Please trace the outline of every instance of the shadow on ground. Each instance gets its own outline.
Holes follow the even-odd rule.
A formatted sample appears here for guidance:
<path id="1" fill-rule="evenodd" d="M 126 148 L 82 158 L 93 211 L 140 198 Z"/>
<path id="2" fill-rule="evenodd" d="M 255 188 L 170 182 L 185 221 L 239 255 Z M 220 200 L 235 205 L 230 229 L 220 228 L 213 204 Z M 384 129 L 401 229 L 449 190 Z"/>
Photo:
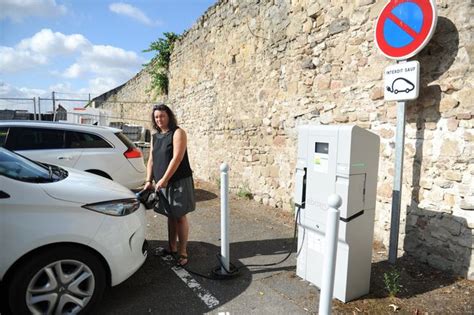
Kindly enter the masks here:
<path id="1" fill-rule="evenodd" d="M 206 190 L 197 188 L 196 190 L 195 188 L 195 194 L 196 202 L 212 200 L 212 199 L 216 199 L 218 197 L 216 194 Z"/>
<path id="2" fill-rule="evenodd" d="M 174 263 L 163 260 L 161 256 L 155 254 L 155 249 L 166 246 L 166 241 L 150 240 L 150 250 L 148 258 L 140 270 L 125 282 L 107 291 L 104 297 L 101 307 L 97 310 L 98 314 L 126 314 L 163 313 L 167 314 L 200 313 L 208 312 L 223 305 L 238 296 L 248 288 L 253 280 L 253 275 L 264 272 L 271 272 L 287 270 L 294 270 L 296 266 L 246 267 L 240 260 L 257 256 L 262 258 L 253 260 L 262 263 L 269 263 L 280 260 L 291 247 L 293 239 L 272 239 L 270 240 L 250 241 L 234 243 L 230 245 L 231 259 L 232 263 L 240 270 L 240 276 L 229 280 L 210 280 L 196 275 L 192 276 L 200 285 L 219 301 L 218 305 L 209 308 L 175 273 L 172 269 Z M 219 266 L 217 255 L 220 251 L 220 247 L 209 243 L 199 242 L 190 242 L 187 249 L 190 254 L 190 261 L 187 266 L 187 270 L 211 276 L 213 269 Z M 279 255 L 275 257 L 267 257 L 270 255 Z"/>

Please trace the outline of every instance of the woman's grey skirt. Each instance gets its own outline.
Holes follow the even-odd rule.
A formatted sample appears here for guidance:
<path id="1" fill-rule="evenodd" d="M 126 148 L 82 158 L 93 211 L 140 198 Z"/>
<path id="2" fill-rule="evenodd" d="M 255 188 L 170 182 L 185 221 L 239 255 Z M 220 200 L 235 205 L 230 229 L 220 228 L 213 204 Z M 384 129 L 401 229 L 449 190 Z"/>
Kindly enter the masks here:
<path id="1" fill-rule="evenodd" d="M 160 189 L 158 193 L 159 201 L 155 204 L 154 211 L 168 217 L 179 218 L 190 212 L 195 210 L 195 196 L 193 179 L 191 175 L 190 177 L 185 178 L 169 183 L 167 187 Z"/>

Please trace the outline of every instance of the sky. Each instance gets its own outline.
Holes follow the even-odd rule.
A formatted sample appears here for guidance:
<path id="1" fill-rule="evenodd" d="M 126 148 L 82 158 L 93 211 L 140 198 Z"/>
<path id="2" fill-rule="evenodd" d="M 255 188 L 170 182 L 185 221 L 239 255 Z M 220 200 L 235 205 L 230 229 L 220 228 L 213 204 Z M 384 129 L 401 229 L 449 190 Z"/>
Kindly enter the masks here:
<path id="1" fill-rule="evenodd" d="M 0 97 L 50 97 L 53 90 L 63 97 L 80 98 L 87 98 L 89 93 L 94 97 L 126 82 L 142 69 L 144 64 L 153 57 L 153 53 L 144 53 L 151 43 L 161 37 L 164 32 L 173 32 L 180 34 L 191 27 L 196 21 L 217 0 L 132 0 L 124 1 L 92 0 L 0 0 Z"/>

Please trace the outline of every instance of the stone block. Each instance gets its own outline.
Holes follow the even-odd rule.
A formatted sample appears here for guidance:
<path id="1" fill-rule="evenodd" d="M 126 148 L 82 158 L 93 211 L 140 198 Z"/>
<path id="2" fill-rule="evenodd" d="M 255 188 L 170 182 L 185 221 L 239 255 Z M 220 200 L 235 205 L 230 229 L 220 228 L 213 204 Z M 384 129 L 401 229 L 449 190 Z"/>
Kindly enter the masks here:
<path id="1" fill-rule="evenodd" d="M 384 97 L 384 91 L 382 87 L 374 87 L 371 92 L 370 97 L 371 100 L 376 100 L 383 99 Z"/>
<path id="2" fill-rule="evenodd" d="M 456 131 L 459 125 L 459 121 L 453 118 L 451 118 L 447 120 L 447 129 L 452 132 Z"/>
<path id="3" fill-rule="evenodd" d="M 448 96 L 449 97 L 443 97 L 445 98 L 441 99 L 439 110 L 441 113 L 448 112 L 456 108 L 459 103 L 459 101 L 458 101 L 452 97 Z"/>
<path id="4" fill-rule="evenodd" d="M 424 188 L 425 189 L 429 190 L 433 187 L 433 183 L 432 179 L 428 178 L 421 178 L 420 183 L 420 187 Z"/>
<path id="5" fill-rule="evenodd" d="M 321 114 L 320 119 L 321 123 L 324 124 L 328 124 L 333 122 L 333 114 L 330 112 L 325 112 Z"/>
<path id="6" fill-rule="evenodd" d="M 470 142 L 474 142 L 474 132 L 467 130 L 464 133 L 464 137 L 465 141 Z"/>
<path id="7" fill-rule="evenodd" d="M 440 152 L 440 156 L 456 157 L 460 155 L 461 153 L 460 145 L 459 140 L 455 139 L 446 139 L 442 141 Z"/>
<path id="8" fill-rule="evenodd" d="M 438 186 L 443 189 L 448 189 L 453 187 L 452 178 L 447 178 L 446 175 L 447 172 L 443 172 L 444 175 L 445 173 L 445 178 L 448 179 L 448 180 L 443 179 L 439 178 L 437 178 L 434 182 L 434 184 Z"/>
<path id="9" fill-rule="evenodd" d="M 318 3 L 314 3 L 308 7 L 306 11 L 308 16 L 313 19 L 316 19 L 317 17 L 322 11 L 321 5 Z"/>
<path id="10" fill-rule="evenodd" d="M 276 136 L 273 140 L 273 144 L 277 147 L 282 147 L 286 145 L 286 137 L 282 136 Z"/>
<path id="11" fill-rule="evenodd" d="M 350 26 L 349 20 L 346 18 L 341 18 L 343 19 L 338 19 L 332 22 L 331 23 L 329 26 L 329 35 L 334 35 L 344 31 L 348 30 Z"/>
<path id="12" fill-rule="evenodd" d="M 356 0 L 356 5 L 359 6 L 366 6 L 374 3 L 376 1 L 374 0 Z"/>
<path id="13" fill-rule="evenodd" d="M 452 208 L 455 204 L 456 196 L 452 194 L 446 193 L 444 197 L 444 201 L 448 206 Z"/>
<path id="14" fill-rule="evenodd" d="M 473 114 L 465 112 L 467 113 L 460 113 L 456 115 L 456 119 L 461 120 L 470 120 L 472 116 L 472 115 Z"/>
<path id="15" fill-rule="evenodd" d="M 391 139 L 393 138 L 395 134 L 393 130 L 391 129 L 383 128 L 379 130 L 378 133 L 381 138 L 387 139 Z"/>
<path id="16" fill-rule="evenodd" d="M 309 59 L 304 60 L 302 64 L 302 69 L 305 70 L 312 70 L 316 68 L 315 64 L 313 63 L 312 58 L 307 58 Z"/>
<path id="17" fill-rule="evenodd" d="M 443 215 L 440 222 L 439 221 L 439 226 L 448 231 L 451 235 L 455 236 L 459 236 L 461 232 L 461 224 L 459 221 L 455 220 L 453 216 L 449 215 Z"/>
<path id="18" fill-rule="evenodd" d="M 270 169 L 270 177 L 277 178 L 279 177 L 279 166 L 271 166 Z"/>
<path id="19" fill-rule="evenodd" d="M 349 121 L 349 117 L 346 115 L 335 115 L 334 117 L 334 121 L 338 122 L 339 123 L 347 123 Z"/>
<path id="20" fill-rule="evenodd" d="M 316 83 L 316 86 L 318 90 L 325 90 L 329 89 L 329 87 L 331 83 L 331 79 L 328 77 L 317 77 L 314 82 Z"/>
<path id="21" fill-rule="evenodd" d="M 457 170 L 449 170 L 443 173 L 445 179 L 452 181 L 461 182 L 462 180 L 463 175 L 461 171 Z"/>
<path id="22" fill-rule="evenodd" d="M 306 21 L 303 25 L 303 32 L 308 34 L 311 33 L 313 25 L 313 22 L 310 20 Z"/>
<path id="23" fill-rule="evenodd" d="M 380 184 L 377 190 L 378 196 L 380 196 L 388 199 L 392 197 L 392 185 L 389 183 L 385 182 L 385 183 Z"/>
<path id="24" fill-rule="evenodd" d="M 344 82 L 341 80 L 332 80 L 330 84 L 330 89 L 333 90 L 339 90 L 343 88 L 344 86 Z"/>

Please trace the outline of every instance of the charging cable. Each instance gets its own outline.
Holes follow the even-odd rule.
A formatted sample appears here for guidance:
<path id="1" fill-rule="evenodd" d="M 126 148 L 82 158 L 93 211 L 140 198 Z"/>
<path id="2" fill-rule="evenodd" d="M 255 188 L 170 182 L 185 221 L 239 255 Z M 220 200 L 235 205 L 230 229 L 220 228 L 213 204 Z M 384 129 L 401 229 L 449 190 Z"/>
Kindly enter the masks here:
<path id="1" fill-rule="evenodd" d="M 207 279 L 212 280 L 228 280 L 236 278 L 240 275 L 240 270 L 244 268 L 251 267 L 268 267 L 278 265 L 286 261 L 291 255 L 293 251 L 292 249 L 296 247 L 297 251 L 296 257 L 298 257 L 300 253 L 302 246 L 299 250 L 297 247 L 297 229 L 298 223 L 301 223 L 300 212 L 302 206 L 298 206 L 294 227 L 293 241 L 288 253 L 286 257 L 281 260 L 277 262 L 264 264 L 252 264 L 244 265 L 237 267 L 231 263 L 229 263 L 230 270 L 227 270 L 224 265 L 222 259 L 221 254 L 216 254 L 217 259 L 220 265 L 214 268 L 213 268 L 210 275 L 203 274 L 190 269 L 185 266 L 181 267 L 191 274 Z M 303 231 L 303 240 L 304 242 L 305 231 Z M 225 273 L 221 272 L 223 269 Z"/>

